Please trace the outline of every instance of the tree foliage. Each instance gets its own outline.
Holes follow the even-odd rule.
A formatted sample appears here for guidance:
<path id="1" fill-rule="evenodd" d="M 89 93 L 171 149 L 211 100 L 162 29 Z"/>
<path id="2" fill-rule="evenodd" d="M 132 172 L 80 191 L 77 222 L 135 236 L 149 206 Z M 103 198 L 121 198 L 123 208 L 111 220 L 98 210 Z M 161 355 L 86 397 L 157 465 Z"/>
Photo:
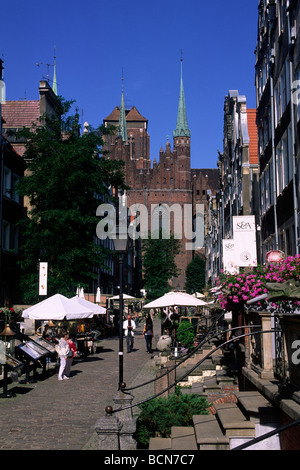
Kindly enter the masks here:
<path id="1" fill-rule="evenodd" d="M 28 162 L 28 170 L 19 185 L 20 194 L 27 197 L 30 205 L 28 216 L 21 224 L 22 239 L 21 256 L 22 279 L 21 284 L 24 294 L 24 301 L 31 302 L 36 300 L 38 281 L 38 260 L 48 262 L 49 269 L 48 280 L 48 294 L 60 293 L 66 295 L 71 294 L 79 283 L 86 287 L 95 277 L 94 266 L 101 267 L 105 258 L 105 253 L 102 247 L 95 242 L 95 231 L 97 223 L 96 209 L 103 199 L 109 197 L 108 186 L 124 187 L 123 164 L 101 157 L 102 137 L 106 130 L 102 127 L 81 134 L 77 115 L 68 115 L 72 103 L 61 100 L 62 115 L 53 117 L 45 116 L 43 123 L 31 130 L 23 129 L 22 134 L 26 139 L 26 151 L 24 157 Z"/>
<path id="2" fill-rule="evenodd" d="M 167 239 L 163 239 L 162 231 L 161 229 L 157 239 L 152 238 L 150 233 L 147 240 L 143 240 L 143 257 L 144 279 L 144 286 L 147 292 L 147 300 L 153 300 L 163 295 L 171 290 L 169 282 L 173 277 L 177 277 L 181 271 L 176 266 L 175 258 L 180 252 L 180 241 L 172 235 Z"/>
<path id="3" fill-rule="evenodd" d="M 190 294 L 197 292 L 201 292 L 205 286 L 205 260 L 201 259 L 199 255 L 195 255 L 194 259 L 188 264 L 186 271 L 186 282 L 185 287 L 186 291 Z"/>

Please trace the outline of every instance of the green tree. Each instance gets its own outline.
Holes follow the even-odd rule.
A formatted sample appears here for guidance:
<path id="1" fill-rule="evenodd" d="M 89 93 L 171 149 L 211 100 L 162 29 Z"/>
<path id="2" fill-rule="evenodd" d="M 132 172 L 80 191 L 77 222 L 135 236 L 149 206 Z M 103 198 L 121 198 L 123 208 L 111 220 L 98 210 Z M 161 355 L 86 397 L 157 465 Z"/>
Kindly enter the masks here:
<path id="1" fill-rule="evenodd" d="M 177 267 L 175 260 L 176 255 L 180 253 L 180 240 L 176 239 L 172 235 L 167 239 L 163 239 L 161 229 L 157 239 L 152 238 L 150 233 L 148 239 L 143 241 L 143 258 L 144 280 L 144 286 L 147 292 L 147 298 L 149 301 L 160 297 L 171 290 L 169 282 L 173 277 L 177 277 L 181 271 Z"/>
<path id="2" fill-rule="evenodd" d="M 200 292 L 205 286 L 205 260 L 201 259 L 199 255 L 195 255 L 194 259 L 188 264 L 186 271 L 186 281 L 185 288 L 188 293 L 192 294 L 196 292 Z"/>
<path id="3" fill-rule="evenodd" d="M 79 283 L 87 287 L 95 276 L 94 266 L 102 267 L 106 255 L 102 247 L 95 242 L 96 227 L 98 220 L 96 216 L 96 208 L 101 202 L 101 198 L 109 197 L 108 186 L 124 187 L 123 165 L 119 162 L 107 159 L 101 155 L 102 137 L 105 131 L 103 127 L 81 134 L 77 114 L 69 115 L 72 103 L 59 99 L 62 113 L 54 117 L 45 116 L 41 125 L 31 129 L 23 129 L 21 133 L 26 139 L 26 151 L 24 156 L 28 162 L 28 171 L 19 186 L 20 194 L 28 197 L 30 205 L 28 216 L 21 224 L 22 241 L 21 254 L 21 266 L 22 270 L 21 285 L 25 302 L 32 302 L 37 299 L 38 273 L 37 268 L 38 260 L 47 261 L 49 266 L 48 285 L 48 294 L 60 293 L 66 295 L 72 294 Z"/>

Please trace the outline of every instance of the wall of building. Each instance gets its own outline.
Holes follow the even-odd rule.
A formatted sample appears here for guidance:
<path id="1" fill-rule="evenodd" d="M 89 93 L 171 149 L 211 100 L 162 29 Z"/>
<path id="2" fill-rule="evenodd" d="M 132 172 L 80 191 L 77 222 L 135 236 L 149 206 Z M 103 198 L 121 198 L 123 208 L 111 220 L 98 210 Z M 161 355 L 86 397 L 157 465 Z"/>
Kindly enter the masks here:
<path id="1" fill-rule="evenodd" d="M 124 143 L 117 133 L 120 111 L 117 107 L 110 115 L 104 119 L 104 126 L 112 125 L 116 127 L 116 135 L 105 137 L 104 151 L 108 152 L 109 158 L 123 160 L 125 164 L 126 183 L 131 189 L 127 192 L 128 202 L 128 207 L 135 204 L 144 204 L 147 208 L 149 229 L 151 229 L 152 210 L 161 205 L 169 205 L 167 206 L 179 205 L 184 215 L 184 205 L 190 205 L 194 216 L 196 204 L 203 204 L 207 206 L 206 191 L 210 190 L 215 194 L 217 189 L 218 169 L 191 169 L 191 159 L 190 136 L 175 136 L 172 150 L 170 142 L 166 143 L 165 149 L 161 148 L 158 159 L 154 158 L 153 165 L 149 159 L 149 152 L 150 138 L 147 132 L 148 121 L 134 108 L 135 115 L 141 116 L 139 121 L 130 121 L 131 110 L 126 112 L 128 140 Z M 186 249 L 186 243 L 192 241 L 185 237 L 184 223 L 182 218 L 181 227 L 175 227 L 171 216 L 171 230 L 182 232 L 181 252 L 176 258 L 177 265 L 181 272 L 178 278 L 172 280 L 172 288 L 184 290 L 185 284 L 185 271 L 188 264 L 193 260 L 194 251 Z M 148 142 L 146 146 L 142 143 Z M 204 257 L 204 247 L 202 253 Z"/>

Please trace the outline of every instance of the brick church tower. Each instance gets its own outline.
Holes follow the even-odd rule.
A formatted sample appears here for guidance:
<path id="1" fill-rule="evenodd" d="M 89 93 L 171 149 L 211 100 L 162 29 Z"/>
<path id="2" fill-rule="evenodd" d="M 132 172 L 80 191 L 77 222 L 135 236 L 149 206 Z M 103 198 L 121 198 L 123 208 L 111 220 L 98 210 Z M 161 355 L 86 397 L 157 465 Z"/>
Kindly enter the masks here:
<path id="1" fill-rule="evenodd" d="M 125 182 L 131 189 L 127 192 L 128 202 L 128 207 L 135 204 L 142 204 L 147 207 L 149 220 L 148 225 L 150 229 L 152 211 L 159 210 L 161 205 L 173 206 L 174 204 L 181 208 L 183 215 L 185 205 L 192 207 L 193 201 L 192 173 L 191 168 L 191 132 L 188 126 L 182 74 L 182 60 L 181 62 L 181 74 L 177 124 L 173 134 L 173 152 L 169 141 L 164 151 L 161 147 L 158 160 L 154 159 L 152 167 L 150 157 L 150 138 L 148 132 L 148 122 L 134 106 L 129 110 L 125 110 L 123 90 L 122 89 L 121 107 L 116 107 L 110 115 L 104 119 L 104 126 L 112 125 L 116 127 L 115 135 L 105 136 L 105 144 L 103 150 L 108 151 L 108 158 L 121 160 L 125 161 Z M 175 226 L 172 211 L 170 231 L 174 233 L 178 230 L 181 235 L 181 252 L 176 259 L 177 265 L 181 272 L 177 279 L 172 279 L 172 289 L 177 290 L 183 290 L 185 285 L 185 271 L 188 264 L 192 259 L 194 253 L 186 248 L 184 222 L 182 217 L 182 227 Z"/>

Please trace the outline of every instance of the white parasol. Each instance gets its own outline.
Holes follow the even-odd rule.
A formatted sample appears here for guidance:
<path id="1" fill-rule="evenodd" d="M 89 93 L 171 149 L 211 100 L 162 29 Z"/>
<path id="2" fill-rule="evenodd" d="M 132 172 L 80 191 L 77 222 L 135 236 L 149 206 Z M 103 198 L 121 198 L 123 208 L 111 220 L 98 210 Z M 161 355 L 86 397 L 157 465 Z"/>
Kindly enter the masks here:
<path id="1" fill-rule="evenodd" d="M 106 309 L 91 302 L 77 296 L 74 297 L 70 299 L 79 305 L 80 305 L 92 311 L 94 315 L 102 315 L 106 314 Z"/>
<path id="2" fill-rule="evenodd" d="M 60 294 L 55 294 L 55 295 L 23 311 L 22 316 L 23 318 L 27 318 L 35 320 L 71 320 L 87 318 L 92 318 L 93 312 L 89 307 L 89 309 L 82 305 L 80 305 L 64 296 Z"/>
<path id="3" fill-rule="evenodd" d="M 123 294 L 123 300 L 136 300 L 136 298 L 131 296 L 127 294 Z M 114 296 L 109 299 L 111 300 L 119 300 L 119 295 L 115 296 Z"/>
<path id="4" fill-rule="evenodd" d="M 199 299 L 198 299 L 192 295 L 186 293 L 180 292 L 170 292 L 142 307 L 146 309 L 157 308 L 161 308 L 175 306 L 194 307 L 203 306 L 207 303 Z"/>

